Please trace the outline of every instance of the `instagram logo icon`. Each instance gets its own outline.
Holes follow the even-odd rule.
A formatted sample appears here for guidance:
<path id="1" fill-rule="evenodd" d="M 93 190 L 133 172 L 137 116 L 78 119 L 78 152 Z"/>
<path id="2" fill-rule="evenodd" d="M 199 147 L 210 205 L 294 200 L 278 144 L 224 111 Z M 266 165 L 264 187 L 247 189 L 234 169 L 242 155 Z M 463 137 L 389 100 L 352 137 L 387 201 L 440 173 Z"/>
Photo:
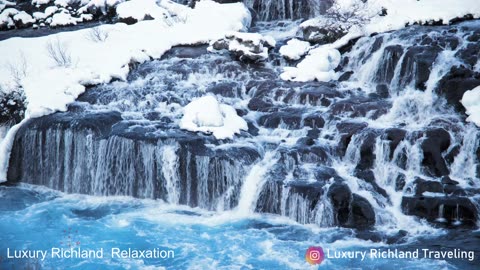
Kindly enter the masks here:
<path id="1" fill-rule="evenodd" d="M 312 265 L 316 265 L 321 264 L 324 259 L 325 256 L 324 255 L 323 249 L 320 247 L 309 247 L 307 251 L 305 256 L 308 263 Z"/>

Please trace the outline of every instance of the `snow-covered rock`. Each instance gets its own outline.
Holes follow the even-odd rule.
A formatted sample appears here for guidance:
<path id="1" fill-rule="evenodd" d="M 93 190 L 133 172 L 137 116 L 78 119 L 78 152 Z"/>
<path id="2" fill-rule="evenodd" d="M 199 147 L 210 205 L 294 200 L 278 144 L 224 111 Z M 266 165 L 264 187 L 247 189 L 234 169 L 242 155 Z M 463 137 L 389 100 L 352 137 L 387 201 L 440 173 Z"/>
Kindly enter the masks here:
<path id="1" fill-rule="evenodd" d="M 33 17 L 24 11 L 21 11 L 13 17 L 14 21 L 18 28 L 21 28 L 33 25 L 36 21 Z"/>
<path id="2" fill-rule="evenodd" d="M 477 87 L 469 91 L 465 92 L 461 101 L 462 105 L 464 106 L 466 110 L 466 114 L 469 115 L 467 119 L 467 121 L 475 123 L 476 125 L 480 127 L 480 86 Z"/>
<path id="3" fill-rule="evenodd" d="M 303 41 L 299 40 L 295 38 L 290 40 L 289 40 L 286 45 L 282 46 L 279 51 L 281 55 L 287 59 L 292 60 L 297 60 L 299 59 L 306 54 L 311 47 L 310 43 L 305 41 Z"/>
<path id="4" fill-rule="evenodd" d="M 50 23 L 51 28 L 52 27 L 63 26 L 72 25 L 76 25 L 77 23 L 78 18 L 76 18 L 72 17 L 69 13 L 57 13 L 53 15 L 52 20 Z"/>
<path id="5" fill-rule="evenodd" d="M 37 20 L 43 20 L 48 16 L 45 13 L 41 12 L 35 12 L 32 14 L 33 18 L 35 18 Z"/>
<path id="6" fill-rule="evenodd" d="M 211 43 L 210 50 L 228 50 L 233 53 L 242 61 L 262 61 L 268 58 L 268 53 L 269 49 L 274 48 L 276 44 L 275 40 L 271 37 L 267 36 L 262 36 L 261 34 L 255 33 L 231 32 L 226 35 L 222 38 Z"/>
<path id="7" fill-rule="evenodd" d="M 32 5 L 44 5 L 48 4 L 53 0 L 32 0 Z"/>
<path id="8" fill-rule="evenodd" d="M 13 17 L 19 13 L 19 12 L 17 9 L 13 8 L 5 8 L 0 14 L 0 30 L 4 30 L 13 28 L 15 27 L 15 23 L 14 22 Z"/>
<path id="9" fill-rule="evenodd" d="M 58 7 L 54 6 L 50 6 L 46 8 L 44 14 L 45 12 L 45 16 L 48 17 L 49 17 L 54 14 L 58 11 Z"/>
<path id="10" fill-rule="evenodd" d="M 339 51 L 335 49 L 331 49 L 320 47 L 310 51 L 303 61 L 299 63 L 296 67 L 284 67 L 284 73 L 281 74 L 281 78 L 284 80 L 299 81 L 305 82 L 306 81 L 311 81 L 315 80 L 320 81 L 329 81 L 337 78 L 337 74 L 334 70 L 339 64 L 341 59 L 341 55 Z"/>
<path id="11" fill-rule="evenodd" d="M 247 130 L 248 128 L 246 121 L 237 115 L 236 110 L 231 106 L 224 104 L 220 104 L 214 96 L 208 95 L 195 100 L 186 105 L 184 109 L 184 113 L 182 118 L 180 121 L 180 128 L 195 132 L 201 132 L 211 134 L 218 139 L 232 139 L 234 135 L 239 133 L 243 130 Z"/>
<path id="12" fill-rule="evenodd" d="M 136 23 L 136 22 L 148 19 L 162 18 L 167 17 L 167 13 L 165 9 L 158 6 L 155 0 L 132 0 L 126 2 L 120 3 L 116 8 L 116 10 L 119 20 L 128 23 Z"/>

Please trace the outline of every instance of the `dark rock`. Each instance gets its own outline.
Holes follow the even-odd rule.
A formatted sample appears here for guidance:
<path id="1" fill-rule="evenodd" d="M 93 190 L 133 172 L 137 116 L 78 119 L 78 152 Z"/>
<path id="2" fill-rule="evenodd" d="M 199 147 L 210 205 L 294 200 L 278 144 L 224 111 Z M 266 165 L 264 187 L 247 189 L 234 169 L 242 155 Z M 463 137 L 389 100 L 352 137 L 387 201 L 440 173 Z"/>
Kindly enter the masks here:
<path id="1" fill-rule="evenodd" d="M 463 106 L 460 102 L 465 92 L 474 88 L 480 85 L 480 73 L 476 73 L 466 67 L 462 65 L 452 67 L 450 71 L 439 82 L 436 90 L 439 94 L 444 96 L 449 104 L 451 104 L 457 111 L 461 112 L 465 112 L 465 108 Z"/>
<path id="2" fill-rule="evenodd" d="M 434 129 L 428 130 L 425 134 L 426 139 L 422 143 L 421 147 L 423 151 L 424 155 L 423 159 L 422 164 L 428 173 L 433 176 L 441 176 L 448 175 L 449 173 L 446 163 L 442 155 L 442 153 L 448 149 L 450 145 L 450 134 L 444 129 L 440 128 L 438 129 Z"/>
<path id="3" fill-rule="evenodd" d="M 402 129 L 396 128 L 388 128 L 390 129 L 386 129 L 383 136 L 386 140 L 390 141 L 390 159 L 392 159 L 396 148 L 397 148 L 400 143 L 400 142 L 404 140 L 406 135 L 406 131 Z"/>
<path id="4" fill-rule="evenodd" d="M 231 97 L 231 98 L 235 97 L 239 97 L 241 94 L 241 90 L 239 89 L 237 84 L 233 82 L 218 82 L 209 87 L 206 91 L 214 94 L 223 96 L 224 97 Z"/>
<path id="5" fill-rule="evenodd" d="M 385 84 L 378 84 L 376 87 L 376 92 L 380 98 L 388 98 L 390 95 L 388 86 Z"/>
<path id="6" fill-rule="evenodd" d="M 306 116 L 303 119 L 303 126 L 308 127 L 314 128 L 315 129 L 324 127 L 325 121 L 320 114 L 311 114 Z"/>
<path id="7" fill-rule="evenodd" d="M 325 44 L 332 43 L 337 40 L 344 36 L 347 32 L 339 27 L 334 27 L 337 25 L 325 26 L 327 25 L 321 26 L 312 25 L 302 28 L 304 40 L 308 41 L 314 44 Z"/>
<path id="8" fill-rule="evenodd" d="M 351 210 L 351 218 L 348 225 L 354 228 L 359 229 L 366 229 L 372 227 L 375 223 L 375 213 L 370 203 L 364 198 L 354 193 L 352 197 Z"/>
<path id="9" fill-rule="evenodd" d="M 26 108 L 25 99 L 23 92 L 23 90 L 15 91 L 5 92 L 0 89 L 0 124 L 15 124 L 20 122 L 24 117 L 25 112 Z"/>
<path id="10" fill-rule="evenodd" d="M 355 177 L 362 179 L 368 183 L 370 183 L 375 191 L 376 192 L 386 198 L 388 198 L 388 195 L 385 190 L 378 185 L 375 180 L 375 176 L 372 170 L 356 170 L 355 173 Z"/>
<path id="11" fill-rule="evenodd" d="M 333 183 L 330 187 L 328 191 L 327 195 L 330 199 L 334 208 L 335 216 L 337 222 L 341 225 L 346 225 L 348 221 L 350 212 L 350 206 L 352 194 L 349 188 L 346 184 L 337 183 Z"/>
<path id="12" fill-rule="evenodd" d="M 469 68 L 473 68 L 476 64 L 478 60 L 478 53 L 480 50 L 480 43 L 470 43 L 464 48 L 458 51 L 455 55 L 455 57 L 458 57 L 464 61 L 464 63 L 468 64 Z"/>
<path id="13" fill-rule="evenodd" d="M 395 235 L 387 237 L 386 241 L 385 242 L 390 245 L 404 243 L 406 240 L 406 236 L 408 236 L 408 232 L 404 230 L 399 230 Z"/>
<path id="14" fill-rule="evenodd" d="M 348 81 L 353 73 L 353 71 L 346 71 L 348 72 L 344 72 L 339 78 L 338 81 L 342 82 L 343 81 Z"/>
<path id="15" fill-rule="evenodd" d="M 445 222 L 448 227 L 463 227 L 476 228 L 478 213 L 475 207 L 469 199 L 464 197 L 431 197 L 417 196 L 415 197 L 403 197 L 402 206 L 403 211 L 408 215 L 414 215 L 425 219 L 431 222 L 435 222 L 441 224 Z M 443 215 L 444 221 L 437 219 Z M 443 209 L 443 213 L 439 212 Z"/>
<path id="16" fill-rule="evenodd" d="M 248 106 L 248 108 L 253 111 L 267 112 L 276 111 L 276 109 L 273 104 L 274 103 L 268 102 L 267 102 L 259 98 L 253 98 L 249 101 Z"/>
<path id="17" fill-rule="evenodd" d="M 263 126 L 267 128 L 277 128 L 281 125 L 285 125 L 286 128 L 291 129 L 297 129 L 301 127 L 302 117 L 302 112 L 295 110 L 285 110 L 287 111 L 282 111 L 270 113 L 259 118 L 258 123 Z"/>
<path id="18" fill-rule="evenodd" d="M 414 86 L 418 89 L 426 90 L 426 83 L 430 75 L 431 68 L 435 60 L 442 49 L 437 46 L 413 46 L 408 49 L 403 60 L 401 70 L 400 69 L 401 86 L 404 87 L 414 80 Z"/>
<path id="19" fill-rule="evenodd" d="M 341 115 L 351 117 L 367 117 L 372 119 L 376 119 L 382 115 L 387 113 L 390 109 L 391 103 L 385 100 L 371 100 L 365 97 L 354 97 L 349 99 L 343 100 L 336 102 L 330 106 L 329 111 L 332 116 Z"/>
<path id="20" fill-rule="evenodd" d="M 428 181 L 420 178 L 416 178 L 414 181 L 415 189 L 415 194 L 417 195 L 421 195 L 425 192 L 438 193 L 443 193 L 443 187 L 441 183 L 437 181 Z"/>
<path id="21" fill-rule="evenodd" d="M 398 63 L 404 52 L 403 46 L 399 45 L 392 45 L 385 48 L 382 57 L 381 66 L 377 70 L 375 76 L 375 82 L 381 83 L 390 84 L 394 76 L 396 67 Z"/>
<path id="22" fill-rule="evenodd" d="M 395 191 L 401 191 L 405 187 L 406 181 L 406 176 L 402 173 L 400 173 L 397 177 L 395 181 Z"/>

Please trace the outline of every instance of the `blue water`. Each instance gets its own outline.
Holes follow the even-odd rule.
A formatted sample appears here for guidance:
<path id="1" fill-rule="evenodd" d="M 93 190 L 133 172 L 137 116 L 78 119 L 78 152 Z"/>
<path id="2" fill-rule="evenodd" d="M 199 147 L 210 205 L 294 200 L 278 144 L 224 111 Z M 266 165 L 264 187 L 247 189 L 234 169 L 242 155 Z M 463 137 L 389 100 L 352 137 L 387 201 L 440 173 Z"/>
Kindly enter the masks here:
<path id="1" fill-rule="evenodd" d="M 305 253 L 309 246 L 318 246 L 340 250 L 368 250 L 372 248 L 386 248 L 385 243 L 375 243 L 354 238 L 352 230 L 336 228 L 322 229 L 315 226 L 300 225 L 283 218 L 263 215 L 239 216 L 234 211 L 218 213 L 180 206 L 169 205 L 160 201 L 142 200 L 125 197 L 99 197 L 61 193 L 41 187 L 26 185 L 12 187 L 0 186 L 0 251 L 1 258 L 0 269 L 461 269 L 476 268 L 471 264 L 457 264 L 436 259 L 407 260 L 367 259 L 363 262 L 358 259 L 327 259 L 319 266 L 311 266 L 305 260 Z M 104 250 L 103 258 L 49 258 L 49 254 L 44 261 L 36 259 L 7 259 L 7 249 L 50 250 L 54 248 L 69 249 L 70 246 L 87 250 Z M 154 259 L 112 258 L 110 252 L 111 248 L 147 250 L 155 248 L 174 251 L 174 258 Z"/>

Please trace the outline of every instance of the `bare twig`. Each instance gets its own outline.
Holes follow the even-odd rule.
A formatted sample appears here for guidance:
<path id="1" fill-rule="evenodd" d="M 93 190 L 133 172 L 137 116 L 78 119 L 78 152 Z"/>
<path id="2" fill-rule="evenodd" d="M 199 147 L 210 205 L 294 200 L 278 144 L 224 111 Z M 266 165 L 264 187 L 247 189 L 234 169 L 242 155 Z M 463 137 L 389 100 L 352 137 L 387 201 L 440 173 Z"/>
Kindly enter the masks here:
<path id="1" fill-rule="evenodd" d="M 92 28 L 88 31 L 87 36 L 88 39 L 94 42 L 105 42 L 109 36 L 109 32 L 101 29 L 100 27 L 95 27 L 93 28 Z"/>
<path id="2" fill-rule="evenodd" d="M 68 50 L 68 46 L 57 38 L 57 39 L 49 41 L 46 46 L 47 52 L 49 57 L 54 61 L 57 66 L 64 67 L 70 67 L 72 64 L 72 59 L 70 51 Z"/>
<path id="3" fill-rule="evenodd" d="M 20 51 L 18 61 L 17 63 L 7 62 L 6 67 L 9 71 L 12 78 L 17 87 L 21 87 L 21 81 L 27 76 L 29 67 L 28 64 L 27 60 L 23 51 Z"/>

